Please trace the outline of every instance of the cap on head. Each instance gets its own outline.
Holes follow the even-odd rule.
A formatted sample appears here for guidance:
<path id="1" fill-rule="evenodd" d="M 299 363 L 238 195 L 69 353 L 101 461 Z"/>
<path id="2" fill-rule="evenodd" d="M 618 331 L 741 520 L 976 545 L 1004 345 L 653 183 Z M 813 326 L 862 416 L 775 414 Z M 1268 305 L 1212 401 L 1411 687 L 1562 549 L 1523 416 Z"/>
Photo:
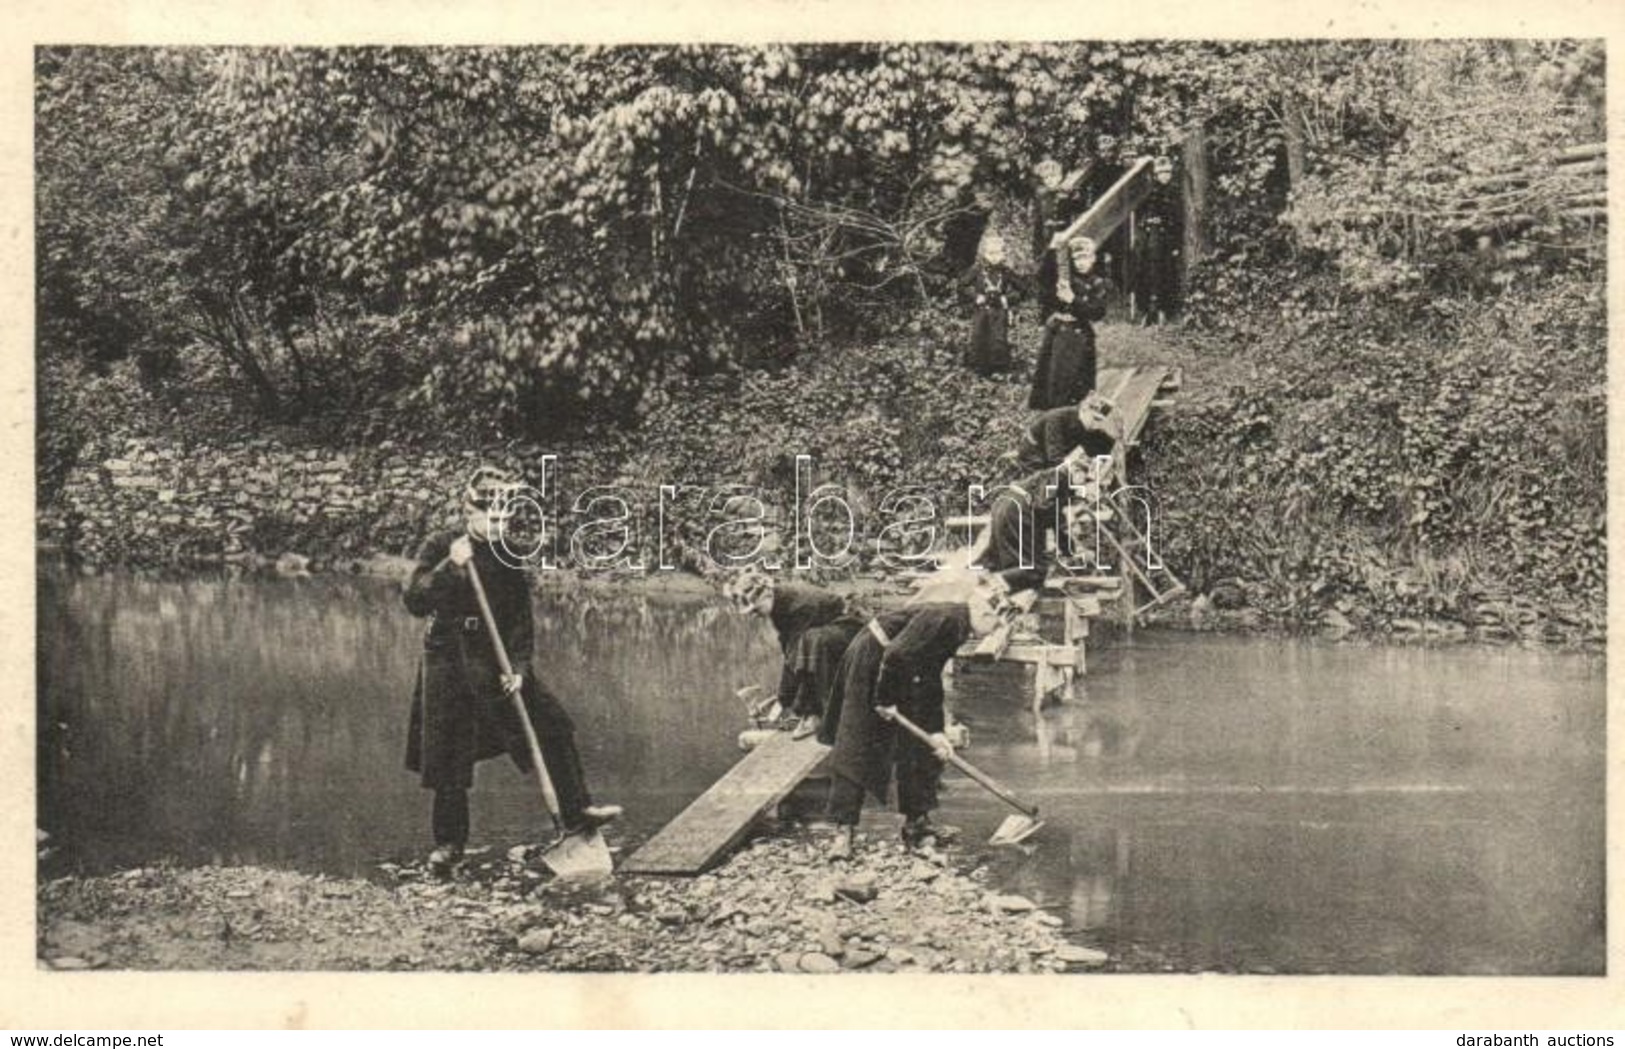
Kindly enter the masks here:
<path id="1" fill-rule="evenodd" d="M 1112 399 L 1096 391 L 1092 391 L 1084 397 L 1078 408 L 1078 418 L 1085 427 L 1101 432 L 1117 435 L 1121 418 L 1117 415 L 1116 404 Z"/>
<path id="2" fill-rule="evenodd" d="M 752 567 L 744 570 L 727 582 L 723 589 L 723 593 L 737 611 L 746 612 L 753 610 L 758 601 L 764 593 L 771 591 L 773 584 L 772 579 L 759 569 Z"/>
<path id="3" fill-rule="evenodd" d="M 984 633 L 991 631 L 997 624 L 1011 621 L 1022 609 L 1012 601 L 1007 581 L 1001 576 L 981 577 L 966 599 L 971 618 L 973 632 Z"/>
<path id="4" fill-rule="evenodd" d="M 521 482 L 513 475 L 496 467 L 482 464 L 470 477 L 464 489 L 463 502 L 465 510 L 477 510 L 489 512 L 499 507 L 515 489 L 521 486 Z"/>

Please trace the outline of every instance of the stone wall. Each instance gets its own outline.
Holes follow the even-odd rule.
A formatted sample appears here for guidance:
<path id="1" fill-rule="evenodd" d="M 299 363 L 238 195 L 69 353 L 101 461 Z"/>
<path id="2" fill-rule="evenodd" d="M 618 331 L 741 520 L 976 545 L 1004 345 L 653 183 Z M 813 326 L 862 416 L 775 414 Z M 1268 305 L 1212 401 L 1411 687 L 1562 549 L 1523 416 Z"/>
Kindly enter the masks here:
<path id="1" fill-rule="evenodd" d="M 181 443 L 161 438 L 112 438 L 100 448 L 89 447 L 71 472 L 55 505 L 40 508 L 39 538 L 92 564 L 178 565 L 302 555 L 318 565 L 382 555 L 410 555 L 426 533 L 454 520 L 462 481 L 483 461 L 525 472 L 540 465 L 541 448 L 521 447 L 439 451 L 399 447 L 387 441 L 375 447 L 344 450 L 300 448 L 266 436 L 227 446 Z"/>

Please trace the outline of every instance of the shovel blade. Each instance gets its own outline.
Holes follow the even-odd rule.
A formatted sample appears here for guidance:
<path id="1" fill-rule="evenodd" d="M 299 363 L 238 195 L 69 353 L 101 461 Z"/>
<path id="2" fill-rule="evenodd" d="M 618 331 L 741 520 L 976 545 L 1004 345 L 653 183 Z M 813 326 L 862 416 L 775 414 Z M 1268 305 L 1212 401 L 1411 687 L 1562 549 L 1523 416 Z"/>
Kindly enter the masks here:
<path id="1" fill-rule="evenodd" d="M 1010 815 L 1003 821 L 989 840 L 989 844 L 993 846 L 1014 845 L 1026 840 L 1044 826 L 1043 820 L 1023 815 Z"/>
<path id="2" fill-rule="evenodd" d="M 596 880 L 610 877 L 613 872 L 612 857 L 600 832 L 596 829 L 586 833 L 567 835 L 561 838 L 542 853 L 541 860 L 560 880 Z"/>

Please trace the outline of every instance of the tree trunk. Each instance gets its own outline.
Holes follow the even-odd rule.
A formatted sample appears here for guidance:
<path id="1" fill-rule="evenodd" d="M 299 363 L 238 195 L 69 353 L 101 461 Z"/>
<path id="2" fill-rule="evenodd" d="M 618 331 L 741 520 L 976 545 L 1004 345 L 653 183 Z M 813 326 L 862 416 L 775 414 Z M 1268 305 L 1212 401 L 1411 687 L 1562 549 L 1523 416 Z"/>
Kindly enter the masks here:
<path id="1" fill-rule="evenodd" d="M 274 384 L 253 353 L 248 332 L 229 305 L 201 301 L 197 304 L 206 326 L 213 334 L 213 340 L 226 358 L 240 368 L 255 393 L 261 413 L 269 419 L 281 419 L 283 409 L 280 396 Z"/>
<path id="2" fill-rule="evenodd" d="M 1184 275 L 1187 283 L 1209 251 L 1206 224 L 1209 179 L 1206 130 L 1197 124 L 1188 131 L 1182 143 L 1182 178 L 1184 257 Z"/>
<path id="3" fill-rule="evenodd" d="M 1295 194 L 1302 186 L 1307 166 L 1305 130 L 1303 116 L 1296 96 L 1289 91 L 1282 98 L 1283 129 L 1289 180 L 1289 194 Z"/>
<path id="4" fill-rule="evenodd" d="M 278 328 L 278 334 L 288 354 L 294 371 L 299 411 L 304 412 L 309 406 L 309 370 L 303 355 L 298 348 L 290 329 L 284 326 Z"/>

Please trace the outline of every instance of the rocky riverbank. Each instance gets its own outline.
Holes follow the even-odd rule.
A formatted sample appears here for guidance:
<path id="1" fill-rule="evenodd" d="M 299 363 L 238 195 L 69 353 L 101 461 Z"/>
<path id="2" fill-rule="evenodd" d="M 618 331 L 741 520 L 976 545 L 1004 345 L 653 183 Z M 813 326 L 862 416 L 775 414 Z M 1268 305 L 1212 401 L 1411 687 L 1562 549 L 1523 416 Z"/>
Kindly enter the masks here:
<path id="1" fill-rule="evenodd" d="M 343 879 L 250 867 L 144 868 L 101 877 L 64 877 L 42 882 L 38 894 L 37 948 L 41 966 L 59 969 L 618 971 L 623 972 L 860 972 L 1051 973 L 1116 967 L 1107 952 L 1077 941 L 1062 919 L 1026 899 L 989 890 L 986 871 L 958 852 L 909 853 L 893 840 L 861 835 L 855 861 L 830 865 L 819 839 L 800 833 L 759 838 L 713 872 L 690 880 L 619 877 L 591 886 L 552 881 L 530 847 L 474 855 L 451 881 L 434 881 L 418 866 L 381 865 L 373 880 Z"/>

